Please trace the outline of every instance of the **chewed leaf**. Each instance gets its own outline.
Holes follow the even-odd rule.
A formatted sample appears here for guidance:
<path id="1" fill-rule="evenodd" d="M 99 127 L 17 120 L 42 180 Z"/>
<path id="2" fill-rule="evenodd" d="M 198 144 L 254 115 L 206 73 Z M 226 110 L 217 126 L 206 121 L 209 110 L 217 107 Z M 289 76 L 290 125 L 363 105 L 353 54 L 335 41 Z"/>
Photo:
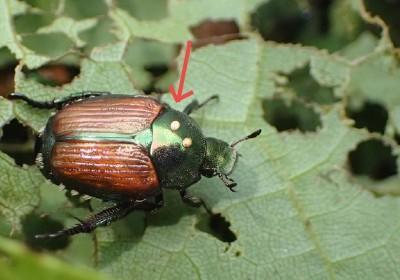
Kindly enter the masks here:
<path id="1" fill-rule="evenodd" d="M 75 78 L 71 83 L 59 88 L 44 85 L 34 80 L 26 78 L 20 68 L 17 68 L 16 77 L 16 91 L 23 93 L 35 100 L 40 101 L 48 101 L 77 92 L 88 91 L 107 91 L 116 94 L 130 94 L 134 95 L 140 93 L 133 86 L 131 79 L 130 74 L 120 62 L 94 62 L 90 60 L 83 60 L 81 68 L 81 75 Z M 15 103 L 17 118 L 23 123 L 31 127 L 36 131 L 40 131 L 44 126 L 49 116 L 50 112 L 45 110 L 40 110 L 29 106 L 23 102 Z"/>
<path id="2" fill-rule="evenodd" d="M 40 174 L 36 168 L 18 167 L 13 161 L 13 160 L 3 153 L 0 153 L 0 167 L 1 171 L 0 176 L 0 212 L 4 218 L 11 225 L 13 229 L 19 231 L 21 228 L 21 219 L 39 205 L 39 196 L 39 186 L 44 183 L 44 179 Z"/>
<path id="3" fill-rule="evenodd" d="M 341 116 L 340 107 L 336 105 L 325 111 L 319 111 L 322 126 L 309 135 L 297 132 L 281 133 L 269 126 L 263 118 L 262 101 L 275 94 L 277 89 L 276 75 L 283 75 L 310 63 L 310 71 L 321 85 L 335 86 L 340 94 L 350 74 L 350 65 L 343 60 L 308 48 L 261 43 L 255 40 L 228 43 L 224 46 L 211 46 L 195 51 L 192 57 L 185 88 L 194 89 L 197 99 L 202 100 L 212 94 L 218 94 L 221 101 L 210 104 L 196 113 L 196 118 L 203 128 L 204 134 L 232 141 L 237 139 L 258 128 L 262 129 L 261 136 L 239 146 L 241 156 L 232 176 L 238 182 L 237 193 L 230 193 L 218 179 L 204 179 L 191 189 L 191 193 L 202 198 L 215 213 L 220 213 L 230 223 L 230 229 L 237 238 L 227 249 L 225 243 L 208 234 L 198 230 L 195 225 L 200 222 L 201 210 L 193 214 L 175 198 L 169 197 L 166 207 L 155 216 L 149 218 L 149 224 L 140 241 L 136 237 L 118 236 L 122 226 L 102 231 L 99 237 L 99 255 L 101 268 L 108 273 L 127 279 L 120 271 L 129 271 L 128 275 L 155 277 L 170 279 L 178 277 L 205 279 L 265 279 L 296 279 L 297 275 L 307 278 L 331 278 L 350 277 L 353 269 L 370 271 L 371 279 L 382 276 L 377 272 L 381 264 L 371 260 L 378 254 L 394 274 L 399 270 L 390 260 L 397 254 L 394 248 L 398 241 L 392 237 L 399 226 L 400 201 L 396 198 L 378 199 L 349 178 L 345 168 L 348 154 L 361 141 L 368 138 L 368 133 L 354 128 Z M 140 269 L 144 264 L 160 267 L 152 272 Z M 126 259 L 133 261 L 137 266 L 128 266 Z M 391 254 L 380 254 L 387 251 Z"/>
<path id="4" fill-rule="evenodd" d="M 96 19 L 88 19 L 80 21 L 74 21 L 73 19 L 65 17 L 61 17 L 63 18 L 58 18 L 49 26 L 44 27 L 38 30 L 39 33 L 63 32 L 73 40 L 76 46 L 81 47 L 86 43 L 79 38 L 79 33 L 80 33 L 96 25 L 97 21 Z"/>
<path id="5" fill-rule="evenodd" d="M 41 255 L 37 253 L 32 252 L 23 246 L 11 240 L 0 237 L 0 252 L 2 256 L 0 263 L 0 268 L 5 278 L 3 279 L 39 279 L 37 278 L 46 279 L 85 280 L 99 280 L 106 279 L 101 275 L 100 275 L 91 269 L 80 267 L 75 267 L 64 263 L 52 256 Z"/>
<path id="6" fill-rule="evenodd" d="M 131 36 L 135 37 L 158 40 L 163 42 L 172 43 L 181 43 L 194 37 L 190 31 L 191 27 L 203 21 L 211 19 L 223 19 L 236 20 L 241 26 L 245 26 L 246 20 L 246 15 L 254 10 L 262 1 L 258 0 L 240 0 L 238 4 L 232 6 L 229 0 L 218 1 L 218 2 L 210 0 L 204 1 L 181 1 L 171 0 L 168 5 L 169 11 L 169 16 L 156 21 L 138 20 L 130 15 L 127 11 L 115 7 L 111 13 L 112 18 L 118 27 L 118 37 L 122 40 L 128 40 Z M 226 7 L 230 7 L 228 10 Z"/>
<path id="7" fill-rule="evenodd" d="M 0 0 L 0 86 L 7 77 L 9 86 L 0 98 L 0 129 L 4 129 L 0 154 L 0 235 L 10 235 L 37 250 L 54 250 L 63 263 L 45 254 L 33 253 L 9 240 L 0 239 L 0 270 L 11 279 L 42 277 L 66 279 L 266 279 L 397 279 L 400 271 L 396 260 L 400 258 L 400 196 L 399 180 L 400 152 L 400 70 L 398 54 L 391 41 L 395 33 L 384 22 L 396 23 L 396 9 L 391 17 L 380 18 L 360 0 L 313 1 L 273 0 L 173 0 L 125 1 L 92 0 L 38 1 Z M 208 210 L 191 208 L 183 203 L 177 190 L 164 190 L 165 204 L 158 212 L 147 215 L 138 211 L 90 235 L 83 234 L 61 240 L 36 240 L 34 236 L 72 226 L 78 221 L 117 202 L 66 196 L 62 185 L 57 186 L 43 176 L 36 166 L 18 166 L 6 152 L 20 149 L 20 143 L 33 159 L 33 143 L 55 111 L 35 108 L 20 100 L 7 100 L 11 91 L 24 94 L 35 101 L 50 101 L 84 91 L 106 91 L 115 94 L 152 94 L 179 111 L 196 99 L 201 102 L 214 95 L 220 96 L 190 115 L 198 122 L 205 137 L 214 137 L 232 144 L 255 131 L 262 130 L 259 136 L 234 146 L 239 155 L 235 167 L 229 177 L 238 184 L 232 193 L 218 177 L 202 179 L 187 190 L 189 194 L 204 200 Z M 187 39 L 194 41 L 183 86 L 184 93 L 192 89 L 194 95 L 177 104 L 167 91 L 171 84 L 178 89 Z M 57 84 L 41 74 L 72 67 L 74 72 Z M 29 127 L 30 146 L 12 139 L 21 138 L 21 125 L 16 126 L 14 138 L 9 136 L 15 122 Z M 99 272 L 71 266 L 65 262 L 94 266 Z M 11 88 L 14 67 L 15 89 Z M 88 161 L 83 168 L 95 168 Z"/>
<path id="8" fill-rule="evenodd" d="M 12 120 L 14 115 L 12 109 L 12 103 L 9 101 L 3 98 L 0 98 L 0 127 L 1 127 L 8 123 Z M 0 130 L 0 138 L 2 134 Z"/>

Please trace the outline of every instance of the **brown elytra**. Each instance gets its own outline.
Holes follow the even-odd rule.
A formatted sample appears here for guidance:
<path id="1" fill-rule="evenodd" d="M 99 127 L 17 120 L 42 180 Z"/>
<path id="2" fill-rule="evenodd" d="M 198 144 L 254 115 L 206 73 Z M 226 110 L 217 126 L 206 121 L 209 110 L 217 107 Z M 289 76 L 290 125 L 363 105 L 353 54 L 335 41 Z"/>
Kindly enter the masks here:
<path id="1" fill-rule="evenodd" d="M 51 161 L 52 172 L 58 179 L 71 185 L 78 191 L 96 196 L 96 194 L 109 194 L 110 196 L 143 198 L 155 194 L 159 191 L 159 183 L 155 168 L 145 149 L 142 146 L 132 143 L 95 142 L 80 141 L 57 142 L 53 149 Z"/>
<path id="2" fill-rule="evenodd" d="M 54 118 L 53 127 L 54 135 L 70 135 L 76 133 L 83 132 L 87 133 L 94 132 L 102 132 L 126 134 L 134 134 L 145 129 L 150 127 L 155 118 L 159 115 L 163 108 L 159 102 L 151 98 L 141 97 L 133 98 L 129 96 L 114 98 L 108 96 L 100 98 L 88 99 L 83 102 L 77 102 L 67 106 L 57 113 Z"/>
<path id="3" fill-rule="evenodd" d="M 111 140 L 101 139 L 102 133 L 110 133 L 124 135 L 134 135 L 141 131 L 148 129 L 163 109 L 163 105 L 153 99 L 144 97 L 121 97 L 115 98 L 106 96 L 99 98 L 89 99 L 66 106 L 54 116 L 52 130 L 56 140 L 52 149 L 50 160 L 50 169 L 52 176 L 69 188 L 87 194 L 98 197 L 105 197 L 117 199 L 140 199 L 157 194 L 160 190 L 159 182 L 155 168 L 145 148 L 138 144 L 116 139 Z M 98 135 L 100 139 L 91 139 L 80 138 L 81 134 Z"/>

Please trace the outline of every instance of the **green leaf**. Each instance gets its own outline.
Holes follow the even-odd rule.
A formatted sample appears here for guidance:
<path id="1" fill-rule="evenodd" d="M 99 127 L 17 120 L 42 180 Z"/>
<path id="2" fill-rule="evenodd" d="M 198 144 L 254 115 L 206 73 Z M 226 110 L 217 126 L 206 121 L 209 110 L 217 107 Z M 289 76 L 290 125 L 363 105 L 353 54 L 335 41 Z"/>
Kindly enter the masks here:
<path id="1" fill-rule="evenodd" d="M 158 20 L 163 18 L 167 16 L 167 8 L 168 0 L 148 0 L 144 2 L 140 0 L 121 0 L 116 3 L 117 6 L 129 12 L 131 15 L 140 20 Z"/>
<path id="2" fill-rule="evenodd" d="M 86 18 L 98 17 L 107 13 L 107 8 L 106 1 L 102 0 L 88 0 L 84 1 L 76 0 L 65 0 L 63 7 L 63 11 L 66 16 L 71 17 L 78 20 Z"/>
<path id="3" fill-rule="evenodd" d="M 341 54 L 350 59 L 355 59 L 365 55 L 367 55 L 371 52 L 376 48 L 378 44 L 378 40 L 373 35 L 368 32 L 365 32 L 360 35 L 354 42 L 350 44 L 340 51 Z"/>
<path id="4" fill-rule="evenodd" d="M 0 258 L 0 268 L 2 272 L 2 279 L 6 280 L 27 279 L 36 279 L 49 280 L 53 279 L 66 280 L 95 280 L 106 279 L 94 271 L 90 269 L 78 266 L 74 267 L 66 264 L 56 259 L 56 258 L 31 252 L 26 248 L 13 241 L 4 238 L 0 238 L 0 254 L 3 258 Z"/>
<path id="5" fill-rule="evenodd" d="M 13 160 L 0 151 L 0 167 L 2 171 L 0 175 L 0 212 L 13 229 L 14 230 L 21 231 L 21 219 L 38 206 L 40 197 L 39 196 L 39 186 L 44 183 L 44 179 L 35 167 L 17 167 Z"/>
<path id="6" fill-rule="evenodd" d="M 0 47 L 4 46 L 9 48 L 14 54 L 18 60 L 24 58 L 29 66 L 32 67 L 38 66 L 45 63 L 49 59 L 39 55 L 35 55 L 33 52 L 21 45 L 17 36 L 14 32 L 13 25 L 11 19 L 14 13 L 20 12 L 19 5 L 16 5 L 16 0 L 0 0 L 0 11 L 2 11 L 2 15 L 0 18 L 0 28 L 2 35 L 0 38 Z"/>
<path id="7" fill-rule="evenodd" d="M 16 71 L 16 91 L 24 93 L 32 99 L 40 101 L 48 101 L 77 92 L 88 91 L 107 91 L 119 94 L 137 94 L 138 92 L 133 86 L 130 74 L 121 62 L 112 61 L 114 58 L 114 53 L 109 53 L 103 57 L 103 60 L 111 60 L 111 61 L 97 62 L 90 60 L 83 60 L 81 68 L 81 75 L 73 80 L 70 84 L 66 85 L 61 88 L 57 88 L 43 85 L 36 81 L 26 78 L 19 66 Z M 17 101 L 15 111 L 16 116 L 20 122 L 31 127 L 37 132 L 42 131 L 51 112 L 33 108 L 22 102 Z"/>
<path id="8" fill-rule="evenodd" d="M 196 116 L 205 134 L 232 141 L 257 128 L 263 128 L 262 135 L 257 139 L 241 144 L 239 150 L 242 155 L 232 176 L 238 183 L 238 192 L 230 193 L 218 179 L 204 179 L 191 189 L 191 193 L 204 199 L 213 212 L 219 213 L 228 220 L 237 240 L 229 245 L 198 229 L 203 210 L 191 211 L 174 196 L 167 201 L 167 206 L 156 215 L 149 218 L 148 226 L 142 236 L 129 235 L 123 232 L 133 227 L 122 222 L 110 228 L 99 231 L 98 240 L 99 265 L 105 271 L 122 279 L 134 277 L 173 279 L 179 278 L 220 279 L 298 279 L 300 274 L 303 279 L 353 279 L 354 271 L 368 271 L 366 280 L 380 278 L 380 269 L 384 263 L 391 278 L 399 272 L 395 262 L 399 240 L 395 237 L 399 223 L 400 200 L 392 197 L 376 198 L 351 179 L 345 169 L 347 153 L 368 136 L 364 131 L 353 128 L 340 114 L 340 106 L 334 106 L 324 111 L 318 111 L 321 116 L 322 127 L 314 133 L 279 133 L 264 121 L 261 103 L 274 92 L 273 81 L 261 73 L 268 72 L 272 80 L 276 73 L 288 72 L 310 61 L 311 70 L 320 82 L 340 88 L 349 74 L 349 66 L 341 60 L 307 48 L 260 43 L 254 40 L 248 40 L 216 47 L 212 46 L 201 49 L 193 53 L 187 79 L 186 88 L 194 90 L 197 98 L 203 100 L 209 95 L 218 93 L 221 101 L 203 109 Z"/>
<path id="9" fill-rule="evenodd" d="M 149 21 L 134 19 L 127 11 L 117 8 L 113 9 L 110 15 L 115 22 L 118 28 L 118 37 L 122 40 L 128 40 L 131 36 L 162 41 L 168 43 L 180 43 L 193 38 L 189 28 L 206 20 L 237 20 L 241 26 L 245 26 L 249 12 L 253 11 L 263 0 L 240 0 L 238 4 L 232 6 L 230 1 L 226 0 L 216 2 L 211 0 L 203 1 L 183 1 L 171 0 L 169 3 L 169 16 L 157 21 Z M 228 5 L 231 9 L 227 9 Z"/>
<path id="10" fill-rule="evenodd" d="M 390 133 L 394 133 L 390 128 L 394 128 L 397 133 L 400 131 L 400 120 L 399 116 L 400 100 L 398 93 L 398 89 L 400 85 L 399 81 L 400 69 L 398 62 L 397 56 L 390 51 L 392 50 L 383 49 L 370 54 L 357 62 L 351 69 L 351 77 L 348 85 L 349 105 L 352 107 L 358 107 L 366 101 L 373 102 L 384 105 L 387 109 L 389 114 L 389 124 L 392 126 L 386 130 Z M 375 82 L 379 79 L 379 83 Z"/>
<path id="11" fill-rule="evenodd" d="M 67 240 L 37 241 L 34 234 L 51 231 L 50 226 L 67 227 L 77 223 L 70 215 L 83 218 L 91 212 L 76 201 L 71 201 L 34 166 L 16 165 L 14 159 L 0 151 L 0 235 L 12 235 L 16 242 L 0 238 L 0 269 L 4 279 L 105 279 L 228 279 L 397 279 L 400 272 L 396 260 L 400 257 L 399 220 L 399 154 L 400 114 L 398 49 L 393 48 L 388 28 L 380 18 L 370 14 L 362 1 L 336 1 L 324 10 L 314 1 L 286 1 L 296 9 L 292 11 L 275 0 L 205 1 L 189 0 L 149 1 L 84 1 L 0 0 L 0 48 L 9 49 L 16 57 L 15 90 L 37 101 L 49 101 L 81 91 L 108 91 L 114 94 L 139 94 L 159 89 L 166 91 L 171 83 L 177 86 L 184 53 L 183 47 L 175 61 L 181 43 L 193 38 L 191 29 L 205 21 L 235 21 L 245 38 L 220 45 L 194 45 L 183 90 L 192 90 L 200 102 L 214 94 L 220 97 L 193 114 L 206 136 L 219 138 L 230 143 L 261 127 L 262 135 L 238 145 L 239 159 L 231 176 L 238 184 L 236 193 L 230 192 L 218 178 L 204 178 L 188 190 L 190 194 L 202 198 L 213 213 L 185 206 L 176 190 L 165 191 L 165 207 L 150 215 L 137 212 L 90 235 L 79 235 Z M 356 175 L 349 155 L 363 142 L 371 139 L 380 142 L 392 153 L 394 174 L 382 180 Z M 0 97 L 0 129 L 14 118 L 40 134 L 53 111 L 34 108 L 21 101 L 11 101 Z M 55 87 L 42 84 L 28 73 L 45 64 L 68 65 L 72 62 L 80 67 L 80 73 L 71 82 Z M 378 104 L 389 114 L 380 132 L 371 133 L 355 124 L 348 112 L 367 103 Z M 291 34 L 292 42 L 285 44 L 262 40 L 259 35 L 249 32 L 260 27 L 249 27 L 254 12 L 259 15 L 270 15 L 268 28 Z M 160 98 L 172 107 L 181 110 L 194 98 L 176 104 L 166 92 Z M 2 49 L 0 65 L 7 67 L 14 59 Z M 371 152 L 368 159 L 384 171 L 389 168 Z M 92 205 L 96 212 L 110 205 L 94 198 Z M 338 53 L 292 43 L 299 42 L 319 46 Z M 27 244 L 44 254 L 35 253 L 15 242 Z M 296 17 L 298 11 L 302 23 L 292 30 Z M 316 28 L 328 20 L 328 28 L 325 32 Z M 8 139 L 13 132 L 8 126 L 3 136 Z M 23 138 L 22 129 L 14 137 Z M 99 272 L 94 272 L 86 266 L 95 267 Z"/>
<path id="12" fill-rule="evenodd" d="M 192 38 L 190 33 L 186 26 L 179 23 L 173 20 L 167 18 L 157 22 L 154 21 L 144 22 L 139 21 L 130 16 L 126 11 L 119 9 L 115 9 L 110 15 L 117 25 L 119 29 L 118 37 L 122 40 L 128 40 L 132 36 L 148 39 L 154 39 L 159 40 L 165 42 L 172 43 L 181 42 Z"/>
<path id="13" fill-rule="evenodd" d="M 2 127 L 6 124 L 10 122 L 13 118 L 12 103 L 9 101 L 3 98 L 0 98 L 0 127 Z M 2 132 L 0 129 L 0 137 L 2 136 Z"/>
<path id="14" fill-rule="evenodd" d="M 79 38 L 79 33 L 80 33 L 96 25 L 97 21 L 96 19 L 88 19 L 80 21 L 74 21 L 73 19 L 65 17 L 60 17 L 62 18 L 57 18 L 50 26 L 40 28 L 38 32 L 41 33 L 62 32 L 66 34 L 74 42 L 76 46 L 81 47 L 86 43 Z"/>

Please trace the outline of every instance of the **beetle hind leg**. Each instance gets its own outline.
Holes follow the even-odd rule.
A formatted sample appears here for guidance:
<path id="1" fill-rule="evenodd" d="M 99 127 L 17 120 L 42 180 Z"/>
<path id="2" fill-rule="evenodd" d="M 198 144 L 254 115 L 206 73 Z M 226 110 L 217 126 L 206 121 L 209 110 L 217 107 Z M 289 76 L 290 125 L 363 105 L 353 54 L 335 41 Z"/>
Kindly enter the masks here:
<path id="1" fill-rule="evenodd" d="M 44 234 L 39 234 L 34 237 L 40 239 L 49 239 L 61 237 L 66 237 L 81 233 L 89 233 L 96 229 L 97 227 L 102 226 L 106 226 L 113 222 L 126 216 L 130 213 L 135 210 L 139 210 L 150 211 L 155 209 L 159 207 L 159 205 L 146 200 L 140 201 L 136 201 L 132 200 L 127 202 L 121 203 L 114 206 L 106 209 L 98 213 L 91 216 L 85 220 L 79 221 L 81 222 L 74 226 L 54 233 Z"/>
<path id="2" fill-rule="evenodd" d="M 54 108 L 56 107 L 54 103 L 54 101 L 37 101 L 32 99 L 24 94 L 20 93 L 11 93 L 9 96 L 10 99 L 18 100 L 22 100 L 24 101 L 33 107 L 39 108 L 42 109 L 49 109 Z"/>
<path id="3" fill-rule="evenodd" d="M 66 104 L 83 99 L 98 96 L 110 95 L 111 93 L 107 92 L 87 91 L 83 92 L 80 92 L 72 94 L 68 96 L 59 98 L 49 101 L 38 101 L 34 100 L 22 93 L 11 93 L 10 95 L 10 99 L 15 99 L 22 100 L 26 102 L 30 105 L 37 108 L 48 109 L 56 108 L 59 109 L 63 107 Z"/>

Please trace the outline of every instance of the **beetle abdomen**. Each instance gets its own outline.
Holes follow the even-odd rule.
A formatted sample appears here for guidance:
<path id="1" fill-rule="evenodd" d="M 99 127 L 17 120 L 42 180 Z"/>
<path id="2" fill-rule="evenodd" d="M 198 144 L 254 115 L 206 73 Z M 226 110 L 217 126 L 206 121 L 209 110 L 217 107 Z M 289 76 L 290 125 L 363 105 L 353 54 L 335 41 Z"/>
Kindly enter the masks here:
<path id="1" fill-rule="evenodd" d="M 159 191 L 159 181 L 154 166 L 145 149 L 140 145 L 133 143 L 103 142 L 77 141 L 58 142 L 54 145 L 51 157 L 51 172 L 54 177 L 68 187 L 75 189 L 82 193 L 91 195 L 96 197 L 110 199 L 138 199 L 153 195 Z"/>
<path id="2" fill-rule="evenodd" d="M 54 118 L 53 127 L 54 134 L 58 137 L 67 136 L 71 136 L 81 133 L 100 133 L 102 132 L 124 134 L 135 134 L 145 129 L 150 127 L 155 118 L 159 115 L 163 107 L 159 102 L 151 98 L 143 97 L 125 96 L 111 95 L 88 99 L 68 105 L 56 114 Z"/>

